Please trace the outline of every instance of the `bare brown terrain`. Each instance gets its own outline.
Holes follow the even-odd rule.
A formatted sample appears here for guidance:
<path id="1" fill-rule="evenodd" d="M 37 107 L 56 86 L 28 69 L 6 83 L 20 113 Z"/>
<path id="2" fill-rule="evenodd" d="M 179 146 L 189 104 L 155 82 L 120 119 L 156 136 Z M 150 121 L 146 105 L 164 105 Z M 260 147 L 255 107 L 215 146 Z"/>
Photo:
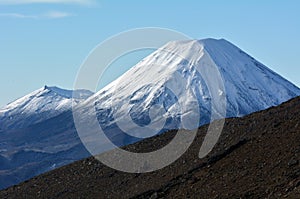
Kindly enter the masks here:
<path id="1" fill-rule="evenodd" d="M 208 126 L 199 127 L 197 136 L 189 150 L 177 161 L 165 168 L 155 172 L 142 174 L 130 174 L 114 170 L 97 161 L 93 157 L 82 160 L 36 177 L 30 180 L 9 188 L 0 192 L 0 198 L 123 198 L 244 198 L 300 198 L 300 96 L 277 107 L 275 107 L 240 118 L 227 119 L 221 137 L 212 152 L 205 159 L 198 159 L 198 153 Z M 161 147 L 168 143 L 177 131 L 171 131 L 166 133 L 126 147 L 129 151 L 151 151 Z"/>

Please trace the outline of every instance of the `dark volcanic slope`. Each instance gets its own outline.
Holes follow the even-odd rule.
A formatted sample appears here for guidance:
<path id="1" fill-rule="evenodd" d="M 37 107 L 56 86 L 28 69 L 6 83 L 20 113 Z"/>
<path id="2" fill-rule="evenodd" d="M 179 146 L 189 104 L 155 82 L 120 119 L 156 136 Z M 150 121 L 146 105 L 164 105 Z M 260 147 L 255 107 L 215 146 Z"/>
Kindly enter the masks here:
<path id="1" fill-rule="evenodd" d="M 228 119 L 218 144 L 210 155 L 202 160 L 197 157 L 207 126 L 201 127 L 197 137 L 187 153 L 182 156 L 178 161 L 163 169 L 152 173 L 142 174 L 128 174 L 111 169 L 91 158 L 80 161 L 34 178 L 17 186 L 1 191 L 0 198 L 131 198 L 158 198 L 162 197 L 171 198 L 235 198 L 239 197 L 246 198 L 300 198 L 300 112 L 300 97 L 279 106 L 241 118 Z M 127 147 L 128 150 L 141 151 L 150 151 L 154 148 L 161 147 L 171 139 L 175 132 L 170 132 Z"/>

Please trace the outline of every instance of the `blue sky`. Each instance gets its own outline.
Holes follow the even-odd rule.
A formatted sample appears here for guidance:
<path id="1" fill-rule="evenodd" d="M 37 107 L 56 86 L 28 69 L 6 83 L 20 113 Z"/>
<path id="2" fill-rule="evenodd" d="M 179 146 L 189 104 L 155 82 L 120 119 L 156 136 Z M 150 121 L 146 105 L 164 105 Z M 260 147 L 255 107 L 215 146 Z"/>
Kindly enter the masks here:
<path id="1" fill-rule="evenodd" d="M 0 107 L 11 101 L 45 85 L 54 85 L 65 88 L 72 88 L 79 67 L 91 50 L 98 44 L 114 34 L 134 28 L 149 27 L 158 27 L 174 29 L 196 39 L 209 38 L 224 38 L 230 41 L 260 61 L 298 86 L 300 86 L 299 48 L 300 44 L 300 1 L 237 1 L 230 0 L 192 1 L 159 0 L 145 1 L 126 1 L 104 0 L 96 1 L 90 0 L 86 1 L 82 0 L 0 0 L 0 88 L 1 92 Z M 112 78 L 121 73 L 132 64 L 142 57 L 143 53 L 132 56 L 132 63 L 126 62 L 123 69 L 116 68 L 108 73 L 108 77 Z"/>

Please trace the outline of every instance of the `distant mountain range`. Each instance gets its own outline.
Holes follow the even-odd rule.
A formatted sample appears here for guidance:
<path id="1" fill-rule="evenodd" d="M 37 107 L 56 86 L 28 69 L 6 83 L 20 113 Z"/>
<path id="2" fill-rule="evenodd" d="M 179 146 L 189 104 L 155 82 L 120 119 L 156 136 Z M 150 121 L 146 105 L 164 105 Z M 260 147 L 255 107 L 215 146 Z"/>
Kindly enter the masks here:
<path id="1" fill-rule="evenodd" d="M 212 100 L 216 96 L 226 99 L 225 117 L 239 117 L 274 106 L 300 95 L 300 89 L 295 86 L 226 40 L 205 39 L 203 40 L 175 41 L 167 44 L 145 58 L 116 80 L 95 94 L 86 90 L 70 91 L 46 86 L 9 104 L 0 110 L 0 188 L 4 188 L 18 183 L 34 176 L 88 156 L 90 156 L 78 137 L 72 115 L 72 103 L 76 104 L 74 109 L 84 123 L 88 123 L 95 112 L 98 121 L 108 137 L 117 145 L 122 146 L 141 140 L 140 136 L 148 137 L 148 131 L 140 131 L 154 122 L 160 133 L 173 129 L 185 128 L 192 129 L 208 123 L 213 119 L 217 119 L 223 115 L 221 110 L 212 110 L 216 102 Z M 224 84 L 224 90 L 220 90 L 214 75 L 209 72 L 212 67 L 216 67 L 220 74 Z M 150 112 L 153 106 L 162 107 L 160 111 Z M 182 127 L 182 119 L 189 121 Z M 217 117 L 212 117 L 212 111 L 217 112 Z M 129 136 L 127 132 L 133 133 Z"/>

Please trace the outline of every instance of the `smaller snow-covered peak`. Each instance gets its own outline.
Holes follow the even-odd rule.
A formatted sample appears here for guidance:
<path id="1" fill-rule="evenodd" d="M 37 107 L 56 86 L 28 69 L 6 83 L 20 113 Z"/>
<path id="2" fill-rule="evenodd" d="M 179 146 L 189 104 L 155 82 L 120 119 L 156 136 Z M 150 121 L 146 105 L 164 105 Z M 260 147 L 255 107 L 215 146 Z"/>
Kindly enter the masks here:
<path id="1" fill-rule="evenodd" d="M 0 129 L 16 128 L 20 128 L 28 126 L 56 116 L 63 112 L 71 109 L 72 103 L 76 104 L 84 100 L 94 94 L 90 91 L 86 90 L 74 90 L 76 91 L 62 89 L 57 87 L 44 86 L 44 87 L 37 90 L 33 92 L 10 103 L 4 107 L 0 109 Z"/>

